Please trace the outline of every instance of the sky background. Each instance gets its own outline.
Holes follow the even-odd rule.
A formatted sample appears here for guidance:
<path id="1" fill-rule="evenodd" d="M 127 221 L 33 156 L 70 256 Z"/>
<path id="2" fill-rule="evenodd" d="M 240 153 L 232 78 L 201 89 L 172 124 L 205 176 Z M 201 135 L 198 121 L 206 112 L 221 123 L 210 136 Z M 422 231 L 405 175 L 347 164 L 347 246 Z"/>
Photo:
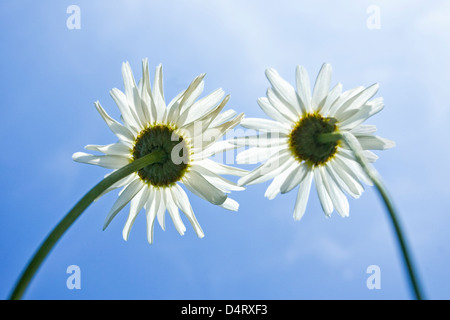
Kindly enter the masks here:
<path id="1" fill-rule="evenodd" d="M 113 88 L 123 89 L 121 63 L 129 60 L 136 79 L 141 79 L 141 60 L 148 56 L 151 75 L 159 63 L 163 63 L 165 96 L 169 101 L 201 73 L 206 73 L 204 95 L 220 87 L 232 96 L 227 106 L 250 117 L 266 117 L 257 105 L 257 98 L 264 96 L 269 84 L 264 74 L 265 68 L 274 67 L 288 81 L 294 85 L 295 66 L 304 64 L 313 80 L 324 61 L 333 65 L 332 86 L 340 81 L 346 89 L 380 83 L 378 95 L 384 97 L 385 109 L 366 122 L 376 125 L 380 136 L 394 140 L 396 148 L 377 153 L 380 157 L 375 165 L 394 200 L 426 297 L 432 299 L 449 299 L 450 232 L 449 143 L 450 92 L 448 85 L 450 46 L 450 5 L 449 1 L 220 1 L 21 1 L 1 1 L 0 6 L 0 115 L 1 119 L 0 188 L 0 298 L 6 299 L 28 261 L 45 237 L 79 199 L 110 170 L 74 162 L 71 155 L 89 144 L 108 144 L 116 141 L 92 103 L 98 99 L 110 114 L 118 120 L 119 112 L 108 92 Z M 264 197 L 267 182 L 231 194 L 240 204 L 239 212 L 226 211 L 188 193 L 193 208 L 206 236 L 200 240 L 183 215 L 188 232 L 180 236 L 168 217 L 165 232 L 156 223 L 153 246 L 147 243 L 144 213 L 138 216 L 128 241 L 123 241 L 122 232 L 128 213 L 125 208 L 103 232 L 103 222 L 117 195 L 117 191 L 110 193 L 91 205 L 61 239 L 39 270 L 23 298 L 32 299 L 411 299 L 412 295 L 393 228 L 375 189 L 368 186 L 359 200 L 350 199 L 350 217 L 342 218 L 335 212 L 327 219 L 322 211 L 316 192 L 312 190 L 306 213 L 301 221 L 294 221 L 292 216 L 296 192 L 278 196 L 272 201 Z M 381 289 L 369 290 L 366 285 L 367 267 L 378 265 L 381 272 Z M 78 265 L 81 271 L 81 289 L 69 290 L 66 285 L 69 265 Z M 81 10 L 81 29 L 69 30 L 66 25 L 69 5 L 77 5 Z M 380 27 L 372 30 L 367 24 L 374 12 L 372 8 L 379 9 Z"/>

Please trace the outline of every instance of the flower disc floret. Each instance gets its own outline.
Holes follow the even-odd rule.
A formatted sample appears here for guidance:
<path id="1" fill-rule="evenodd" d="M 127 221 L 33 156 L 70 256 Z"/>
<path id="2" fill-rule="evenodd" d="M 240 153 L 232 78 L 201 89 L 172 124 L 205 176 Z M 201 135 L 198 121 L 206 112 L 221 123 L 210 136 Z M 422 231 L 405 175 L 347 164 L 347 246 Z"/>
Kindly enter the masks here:
<path id="1" fill-rule="evenodd" d="M 138 171 L 139 177 L 144 181 L 156 187 L 164 187 L 169 186 L 180 180 L 187 171 L 189 158 L 187 145 L 185 140 L 182 136 L 177 134 L 174 129 L 164 125 L 157 125 L 149 127 L 141 132 L 136 139 L 132 154 L 134 161 L 154 151 L 159 150 L 163 152 L 164 156 L 160 161 L 147 166 Z"/>
<path id="2" fill-rule="evenodd" d="M 292 131 L 289 137 L 289 145 L 292 152 L 299 162 L 306 161 L 311 165 L 315 165 L 315 166 L 324 164 L 336 154 L 338 145 L 338 141 L 322 142 L 318 139 L 321 134 L 326 134 L 336 132 L 336 119 L 324 117 L 318 114 L 308 114 L 300 120 Z"/>

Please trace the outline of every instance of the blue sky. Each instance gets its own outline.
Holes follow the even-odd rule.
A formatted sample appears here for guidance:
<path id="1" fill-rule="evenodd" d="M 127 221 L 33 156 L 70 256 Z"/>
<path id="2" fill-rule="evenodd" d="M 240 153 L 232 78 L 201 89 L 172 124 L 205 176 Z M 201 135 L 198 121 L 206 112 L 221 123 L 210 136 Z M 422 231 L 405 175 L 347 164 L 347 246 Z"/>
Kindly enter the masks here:
<path id="1" fill-rule="evenodd" d="M 341 82 L 345 89 L 379 83 L 386 109 L 366 122 L 376 125 L 380 136 L 395 140 L 397 147 L 377 154 L 381 157 L 375 164 L 395 202 L 426 296 L 432 299 L 450 299 L 449 249 L 450 200 L 448 184 L 450 152 L 448 119 L 450 115 L 448 82 L 450 47 L 450 4 L 446 1 L 258 1 L 198 1 L 115 1 L 113 6 L 109 1 L 4 1 L 0 3 L 0 87 L 2 98 L 0 136 L 3 143 L 0 158 L 1 189 L 0 242 L 0 297 L 6 298 L 28 260 L 49 232 L 77 201 L 109 171 L 102 168 L 75 163 L 71 156 L 88 144 L 110 144 L 115 139 L 92 105 L 98 99 L 111 115 L 118 118 L 119 113 L 108 93 L 111 88 L 123 89 L 120 64 L 129 60 L 136 78 L 141 77 L 141 60 L 148 56 L 151 73 L 159 63 L 163 63 L 165 94 L 168 100 L 185 88 L 195 76 L 205 72 L 205 94 L 220 87 L 232 96 L 227 106 L 251 117 L 265 117 L 255 101 L 264 95 L 269 84 L 264 74 L 265 68 L 274 67 L 289 83 L 294 83 L 295 66 L 305 65 L 313 79 L 324 61 L 333 65 L 332 85 Z M 155 225 L 154 245 L 146 243 L 145 216 L 139 214 L 127 243 L 121 238 L 128 211 L 123 210 L 106 230 L 102 231 L 103 222 L 117 195 L 114 191 L 94 203 L 68 231 L 39 270 L 24 298 L 29 299 L 410 299 L 411 294 L 393 230 L 375 190 L 369 187 L 359 200 L 350 199 L 350 217 L 344 219 L 335 213 L 328 219 L 323 215 L 316 193 L 312 191 L 305 216 L 298 223 L 292 219 L 295 191 L 269 201 L 263 196 L 268 182 L 232 194 L 240 204 L 239 212 L 230 212 L 190 195 L 191 203 L 206 236 L 200 240 L 185 218 L 187 233 L 180 237 L 169 219 L 165 231 Z M 66 25 L 69 5 L 77 5 L 81 10 L 81 30 L 69 30 Z M 69 265 L 78 265 L 81 271 L 81 289 L 69 290 L 66 285 Z M 381 289 L 369 290 L 366 285 L 369 265 L 378 265 L 381 271 Z M 369 29 L 370 5 L 380 9 L 380 29 Z"/>

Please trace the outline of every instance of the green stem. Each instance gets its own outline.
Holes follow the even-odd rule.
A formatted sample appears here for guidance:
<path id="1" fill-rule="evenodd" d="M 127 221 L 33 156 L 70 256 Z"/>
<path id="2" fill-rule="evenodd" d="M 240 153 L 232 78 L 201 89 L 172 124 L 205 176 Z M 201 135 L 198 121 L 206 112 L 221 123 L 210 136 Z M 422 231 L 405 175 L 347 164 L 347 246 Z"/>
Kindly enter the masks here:
<path id="1" fill-rule="evenodd" d="M 21 299 L 30 282 L 44 260 L 60 238 L 65 232 L 94 200 L 98 198 L 104 191 L 115 183 L 146 166 L 159 161 L 164 154 L 159 151 L 155 151 L 147 155 L 134 161 L 111 174 L 101 181 L 90 190 L 69 212 L 52 231 L 41 245 L 23 272 L 14 289 L 9 300 L 16 300 Z"/>
<path id="2" fill-rule="evenodd" d="M 381 178 L 376 170 L 369 163 L 363 154 L 362 149 L 358 141 L 354 136 L 346 134 L 341 134 L 337 133 L 346 143 L 350 148 L 355 156 L 355 158 L 372 181 L 383 200 L 390 217 L 396 233 L 407 270 L 414 293 L 416 299 L 421 300 L 423 299 L 418 280 L 416 276 L 411 258 L 407 246 L 405 238 L 402 232 L 402 229 L 398 220 L 395 208 L 386 188 L 383 184 Z"/>
<path id="3" fill-rule="evenodd" d="M 342 135 L 338 133 L 334 133 L 323 133 L 318 136 L 318 140 L 319 142 L 324 144 L 330 142 L 335 142 L 342 139 Z"/>

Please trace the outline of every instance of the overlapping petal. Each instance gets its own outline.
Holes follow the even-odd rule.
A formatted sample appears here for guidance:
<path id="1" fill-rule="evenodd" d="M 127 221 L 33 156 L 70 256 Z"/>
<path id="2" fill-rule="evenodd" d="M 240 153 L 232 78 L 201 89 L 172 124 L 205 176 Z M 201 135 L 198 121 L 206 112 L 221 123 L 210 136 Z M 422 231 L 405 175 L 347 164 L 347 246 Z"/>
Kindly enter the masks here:
<path id="1" fill-rule="evenodd" d="M 101 154 L 92 154 L 77 152 L 72 156 L 75 161 L 117 170 L 133 161 L 133 149 L 138 138 L 143 131 L 153 126 L 168 126 L 184 139 L 189 151 L 189 168 L 176 183 L 161 187 L 153 186 L 150 182 L 142 180 L 138 174 L 131 175 L 114 184 L 105 193 L 118 188 L 123 188 L 105 220 L 104 229 L 108 226 L 114 218 L 126 205 L 130 204 L 129 214 L 123 230 L 123 238 L 127 240 L 135 220 L 142 208 L 146 213 L 148 242 L 153 243 L 155 219 L 165 230 L 165 212 L 169 214 L 178 232 L 183 235 L 186 230 L 180 212 L 185 215 L 199 237 L 203 238 L 204 234 L 195 216 L 187 195 L 181 186 L 183 185 L 194 194 L 214 204 L 235 212 L 239 206 L 237 202 L 227 196 L 232 191 L 237 191 L 245 189 L 220 175 L 244 176 L 248 171 L 207 159 L 212 155 L 238 147 L 226 140 L 220 140 L 226 133 L 240 123 L 244 114 L 239 115 L 233 110 L 222 111 L 229 99 L 220 88 L 202 98 L 205 74 L 201 74 L 193 80 L 186 90 L 182 91 L 166 104 L 164 92 L 162 65 L 156 67 L 153 86 L 150 81 L 148 59 L 143 59 L 142 64 L 142 79 L 136 84 L 130 65 L 127 61 L 121 66 L 124 85 L 124 92 L 116 88 L 112 89 L 110 93 L 121 114 L 122 124 L 110 117 L 97 101 L 95 106 L 108 126 L 118 139 L 116 143 L 105 145 L 88 145 L 84 148 Z"/>
<path id="2" fill-rule="evenodd" d="M 373 162 L 379 157 L 369 150 L 383 150 L 391 148 L 396 144 L 392 141 L 375 135 L 376 126 L 362 124 L 370 117 L 382 110 L 384 106 L 382 97 L 371 100 L 378 90 L 378 84 L 342 91 L 343 85 L 339 83 L 331 88 L 331 65 L 323 64 L 316 79 L 312 91 L 308 73 L 305 67 L 299 66 L 295 70 L 296 90 L 272 68 L 266 70 L 266 75 L 272 87 L 267 90 L 267 97 L 259 98 L 258 103 L 261 108 L 271 119 L 243 119 L 241 126 L 260 132 L 257 136 L 235 138 L 234 142 L 238 147 L 250 147 L 239 153 L 236 158 L 238 163 L 261 163 L 258 167 L 239 179 L 239 185 L 254 184 L 273 179 L 266 191 L 265 196 L 273 200 L 279 193 L 283 194 L 291 191 L 298 186 L 297 197 L 293 215 L 295 220 L 299 220 L 305 213 L 312 183 L 314 181 L 319 201 L 327 217 L 335 210 L 343 217 L 347 217 L 350 211 L 347 195 L 356 198 L 360 197 L 364 190 L 363 184 L 373 185 L 354 157 L 352 152 L 342 140 L 336 146 L 336 151 L 322 162 L 302 158 L 292 146 L 299 142 L 292 142 L 294 131 L 306 117 L 318 117 L 315 119 L 328 119 L 334 123 L 336 133 L 346 133 L 358 140 L 368 161 Z M 313 135 L 307 139 L 302 135 L 302 141 L 316 141 Z M 278 133 L 273 136 L 271 132 Z"/>

